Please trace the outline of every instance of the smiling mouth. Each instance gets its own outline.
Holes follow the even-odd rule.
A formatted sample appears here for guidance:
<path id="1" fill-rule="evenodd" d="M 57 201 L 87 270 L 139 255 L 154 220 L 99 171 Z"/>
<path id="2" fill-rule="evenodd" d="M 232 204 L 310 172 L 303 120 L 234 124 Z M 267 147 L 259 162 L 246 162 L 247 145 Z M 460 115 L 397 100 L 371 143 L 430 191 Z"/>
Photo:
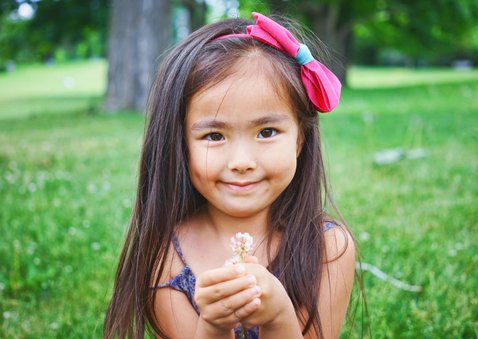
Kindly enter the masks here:
<path id="1" fill-rule="evenodd" d="M 236 192 L 246 192 L 251 190 L 258 186 L 259 182 L 223 182 L 224 185 L 229 189 Z"/>

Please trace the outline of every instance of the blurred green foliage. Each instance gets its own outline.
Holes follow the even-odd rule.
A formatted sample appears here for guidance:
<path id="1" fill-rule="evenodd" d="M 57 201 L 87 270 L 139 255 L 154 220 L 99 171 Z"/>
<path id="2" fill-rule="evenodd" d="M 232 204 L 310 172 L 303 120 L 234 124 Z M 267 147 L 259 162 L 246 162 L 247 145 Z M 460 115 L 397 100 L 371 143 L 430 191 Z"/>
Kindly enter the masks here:
<path id="1" fill-rule="evenodd" d="M 356 43 L 354 57 L 359 63 L 382 64 L 387 52 L 398 51 L 402 53 L 402 57 L 413 58 L 415 63 L 442 65 L 449 65 L 453 59 L 471 59 L 478 65 L 478 41 L 476 37 L 478 26 L 478 2 L 474 0 L 465 0 L 453 1 L 449 0 L 427 1 L 378 1 L 379 5 L 373 14 L 364 20 L 359 20 L 355 28 Z"/>
<path id="2" fill-rule="evenodd" d="M 478 24 L 478 0 L 438 0 L 434 1 L 424 0 L 413 1 L 393 0 L 323 0 L 319 1 L 299 0 L 268 0 L 257 4 L 249 0 L 242 0 L 240 12 L 247 15 L 252 10 L 264 8 L 264 3 L 269 11 L 286 14 L 300 20 L 305 26 L 310 28 L 330 46 L 334 47 L 334 41 L 328 41 L 328 34 L 338 41 L 343 39 L 344 49 L 338 49 L 350 63 L 372 65 L 395 64 L 449 65 L 453 59 L 469 59 L 478 65 L 478 42 L 475 37 Z"/>
<path id="3" fill-rule="evenodd" d="M 39 1 L 28 1 L 4 0 L 0 5 L 0 68 L 4 67 L 6 62 L 10 60 L 20 63 L 42 61 L 56 61 L 61 62 L 66 60 L 105 56 L 105 50 L 109 17 L 109 0 L 93 0 L 77 1 L 69 0 L 53 1 L 49 0 Z M 18 16 L 18 6 L 22 3 L 29 3 L 35 11 L 32 19 L 23 19 Z"/>
<path id="4" fill-rule="evenodd" d="M 268 13 L 272 11 L 291 16 L 301 21 L 308 27 L 314 29 L 317 35 L 322 22 L 328 26 L 327 30 L 336 32 L 335 40 L 344 39 L 348 30 L 353 34 L 353 44 L 349 41 L 344 51 L 338 50 L 346 57 L 359 64 L 420 64 L 449 65 L 453 59 L 469 59 L 478 65 L 478 1 L 472 0 L 403 1 L 399 0 L 323 0 L 319 2 L 308 0 L 271 0 L 263 1 L 239 0 L 240 14 L 248 19 L 252 10 Z M 87 0 L 83 1 L 63 0 L 54 1 L 50 0 L 36 1 L 30 0 L 5 0 L 0 3 L 0 70 L 9 59 L 19 63 L 50 60 L 62 62 L 66 60 L 105 56 L 110 7 L 110 0 Z M 175 8 L 187 8 L 189 15 L 195 18 L 195 13 L 204 13 L 205 1 L 178 0 L 173 2 Z M 31 20 L 17 18 L 16 13 L 18 6 L 23 3 L 29 3 L 36 10 Z M 231 3 L 224 2 L 227 8 Z"/>

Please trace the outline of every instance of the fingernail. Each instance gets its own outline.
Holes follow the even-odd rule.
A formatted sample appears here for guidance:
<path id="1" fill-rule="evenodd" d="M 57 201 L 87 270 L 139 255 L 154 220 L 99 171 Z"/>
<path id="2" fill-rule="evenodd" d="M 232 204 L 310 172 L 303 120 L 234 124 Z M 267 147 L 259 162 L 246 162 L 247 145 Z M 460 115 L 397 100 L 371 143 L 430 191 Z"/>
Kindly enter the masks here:
<path id="1" fill-rule="evenodd" d="M 256 298 L 250 303 L 254 306 L 258 306 L 261 302 L 259 298 Z"/>
<path id="2" fill-rule="evenodd" d="M 252 296 L 260 294 L 261 290 L 259 286 L 256 286 L 250 289 L 250 291 Z"/>
<path id="3" fill-rule="evenodd" d="M 249 275 L 247 278 L 247 279 L 250 284 L 254 284 L 256 283 L 256 279 L 254 275 Z"/>
<path id="4" fill-rule="evenodd" d="M 241 274 L 245 272 L 245 267 L 242 265 L 237 265 L 236 270 L 237 273 Z"/>

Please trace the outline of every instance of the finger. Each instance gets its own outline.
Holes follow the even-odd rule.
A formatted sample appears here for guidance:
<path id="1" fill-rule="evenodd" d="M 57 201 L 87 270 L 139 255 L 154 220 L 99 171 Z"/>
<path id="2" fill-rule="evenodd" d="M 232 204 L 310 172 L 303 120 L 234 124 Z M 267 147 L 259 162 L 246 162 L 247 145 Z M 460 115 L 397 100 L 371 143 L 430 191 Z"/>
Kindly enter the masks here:
<path id="1" fill-rule="evenodd" d="M 228 323 L 240 322 L 251 315 L 260 307 L 261 303 L 261 299 L 257 297 L 244 304 L 243 306 L 235 310 L 228 316 L 223 319 L 220 319 L 221 322 Z"/>
<path id="2" fill-rule="evenodd" d="M 244 263 L 250 263 L 257 264 L 258 262 L 258 258 L 254 256 L 247 255 L 244 259 Z"/>
<path id="3" fill-rule="evenodd" d="M 239 265 L 235 265 L 224 267 L 219 268 L 206 271 L 197 278 L 196 285 L 201 287 L 205 287 L 213 285 L 233 279 L 241 276 L 245 274 L 245 269 L 244 265 L 240 264 Z"/>
<path id="4" fill-rule="evenodd" d="M 262 292 L 261 288 L 256 285 L 252 287 L 230 296 L 230 297 L 224 299 L 217 302 L 217 306 L 223 308 L 224 312 L 230 314 L 239 309 L 243 307 L 249 303 L 255 298 L 259 298 L 261 296 Z"/>
<path id="5" fill-rule="evenodd" d="M 234 279 L 214 285 L 203 288 L 195 295 L 197 303 L 200 304 L 212 304 L 223 299 L 241 292 L 256 285 L 257 279 L 252 275 L 245 276 Z"/>
<path id="6" fill-rule="evenodd" d="M 249 316 L 254 311 L 255 311 L 260 303 L 260 297 L 262 292 L 259 286 L 254 286 L 254 287 L 247 289 L 227 298 L 221 300 L 211 305 L 209 311 L 217 317 L 221 323 L 234 323 L 245 317 Z"/>

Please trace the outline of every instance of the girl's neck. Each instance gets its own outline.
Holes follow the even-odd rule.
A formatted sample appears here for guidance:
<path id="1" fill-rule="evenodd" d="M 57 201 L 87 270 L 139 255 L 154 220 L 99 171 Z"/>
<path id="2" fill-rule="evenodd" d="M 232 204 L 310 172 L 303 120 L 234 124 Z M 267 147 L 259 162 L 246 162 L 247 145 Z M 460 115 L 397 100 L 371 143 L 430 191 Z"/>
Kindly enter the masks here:
<path id="1" fill-rule="evenodd" d="M 227 239 L 239 232 L 246 232 L 252 235 L 256 239 L 261 238 L 266 234 L 268 226 L 268 220 L 269 210 L 267 209 L 253 215 L 245 217 L 236 217 L 226 214 L 210 205 L 207 205 L 204 211 L 204 224 L 208 230 L 208 232 L 212 232 L 217 237 Z"/>

